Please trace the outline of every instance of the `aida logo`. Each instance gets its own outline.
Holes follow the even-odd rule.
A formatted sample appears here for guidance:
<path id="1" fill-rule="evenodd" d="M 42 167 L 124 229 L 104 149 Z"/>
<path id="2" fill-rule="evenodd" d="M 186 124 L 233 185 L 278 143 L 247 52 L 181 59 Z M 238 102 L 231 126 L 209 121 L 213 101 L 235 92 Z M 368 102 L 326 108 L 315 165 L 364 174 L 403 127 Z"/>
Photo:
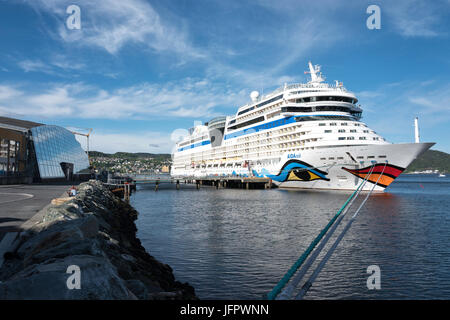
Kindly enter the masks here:
<path id="1" fill-rule="evenodd" d="M 300 153 L 296 154 L 298 153 L 294 153 L 292 154 L 288 154 L 287 158 L 289 159 L 300 158 L 301 156 L 301 154 Z"/>

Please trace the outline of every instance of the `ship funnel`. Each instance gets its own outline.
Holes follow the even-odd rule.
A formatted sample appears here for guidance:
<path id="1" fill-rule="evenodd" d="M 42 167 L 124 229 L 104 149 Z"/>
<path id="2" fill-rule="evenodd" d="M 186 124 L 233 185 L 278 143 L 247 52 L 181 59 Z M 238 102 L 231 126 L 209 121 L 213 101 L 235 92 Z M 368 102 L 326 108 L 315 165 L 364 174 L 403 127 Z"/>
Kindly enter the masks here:
<path id="1" fill-rule="evenodd" d="M 415 143 L 420 143 L 419 127 L 418 122 L 418 117 L 415 117 L 414 125 L 415 129 Z"/>

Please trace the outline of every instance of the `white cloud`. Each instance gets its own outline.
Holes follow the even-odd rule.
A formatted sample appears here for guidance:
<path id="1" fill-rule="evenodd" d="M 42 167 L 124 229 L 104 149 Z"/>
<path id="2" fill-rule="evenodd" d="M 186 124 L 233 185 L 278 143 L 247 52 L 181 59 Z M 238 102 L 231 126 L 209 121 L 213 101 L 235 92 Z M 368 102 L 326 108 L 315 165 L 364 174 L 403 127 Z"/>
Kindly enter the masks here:
<path id="1" fill-rule="evenodd" d="M 9 100 L 21 95 L 22 93 L 14 87 L 6 85 L 0 85 L 0 101 L 5 100 Z"/>
<path id="2" fill-rule="evenodd" d="M 99 151 L 107 153 L 124 152 L 137 152 L 160 153 L 171 153 L 174 143 L 170 138 L 169 134 L 164 134 L 160 132 L 144 131 L 132 133 L 113 133 L 94 130 L 91 134 L 89 143 L 90 143 L 90 151 Z M 87 141 L 85 137 L 77 135 L 76 138 L 85 150 Z"/>
<path id="3" fill-rule="evenodd" d="M 405 81 L 387 84 L 381 86 L 373 91 L 365 91 L 364 94 L 357 94 L 364 111 L 364 121 L 368 122 L 370 127 L 378 131 L 390 141 L 395 142 L 409 142 L 413 140 L 413 120 L 417 115 L 420 121 L 421 131 L 428 141 L 439 141 L 442 137 L 432 135 L 434 129 L 442 126 L 446 127 L 450 122 L 450 86 L 437 80 L 423 81 Z"/>
<path id="4" fill-rule="evenodd" d="M 449 4 L 440 1 L 412 0 L 398 0 L 394 1 L 386 1 L 382 3 L 382 13 L 385 13 L 392 23 L 397 32 L 403 36 L 408 37 L 434 37 L 443 33 L 438 28 L 438 27 L 442 20 L 442 13 L 449 10 Z"/>
<path id="5" fill-rule="evenodd" d="M 148 2 L 140 0 L 117 1 L 113 0 L 92 1 L 88 0 L 78 0 L 74 3 L 81 8 L 81 30 L 70 30 L 65 26 L 65 21 L 69 15 L 65 11 L 68 5 L 73 4 L 65 0 L 28 0 L 29 4 L 33 6 L 37 11 L 53 15 L 58 23 L 57 34 L 61 40 L 77 45 L 95 47 L 99 47 L 112 54 L 117 54 L 126 44 L 137 44 L 158 52 L 172 52 L 198 58 L 204 55 L 198 50 L 191 46 L 187 34 L 183 28 L 177 27 L 175 23 L 164 20 L 160 16 Z"/>
<path id="6" fill-rule="evenodd" d="M 65 116 L 75 118 L 108 119 L 148 119 L 174 117 L 209 117 L 217 115 L 216 107 L 222 107 L 235 106 L 236 102 L 246 100 L 244 91 L 236 92 L 225 87 L 210 83 L 206 80 L 188 78 L 176 82 L 161 84 L 153 84 L 147 83 L 108 91 L 94 86 L 89 86 L 82 83 L 67 84 L 59 83 L 47 85 L 47 89 L 36 92 L 32 86 L 12 86 L 6 85 L 0 86 L 0 112 L 4 114 L 26 116 L 37 116 L 49 118 Z"/>
<path id="7" fill-rule="evenodd" d="M 52 72 L 52 68 L 46 64 L 39 60 L 31 61 L 33 60 L 23 60 L 18 63 L 19 67 L 25 71 L 26 72 L 41 72 L 48 73 Z"/>
<path id="8" fill-rule="evenodd" d="M 53 54 L 45 63 L 40 59 L 33 60 L 29 59 L 22 60 L 17 63 L 20 68 L 27 73 L 30 72 L 39 72 L 54 75 L 66 76 L 65 72 L 69 71 L 80 70 L 84 69 L 86 67 L 85 64 L 69 60 L 61 54 Z"/>

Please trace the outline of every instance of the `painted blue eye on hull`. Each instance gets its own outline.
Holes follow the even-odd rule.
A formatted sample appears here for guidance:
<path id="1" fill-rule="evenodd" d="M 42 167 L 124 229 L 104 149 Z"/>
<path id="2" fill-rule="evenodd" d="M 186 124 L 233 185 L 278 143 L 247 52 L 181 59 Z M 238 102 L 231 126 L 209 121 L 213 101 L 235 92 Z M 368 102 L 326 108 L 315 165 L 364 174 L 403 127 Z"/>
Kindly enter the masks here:
<path id="1" fill-rule="evenodd" d="M 316 175 L 321 179 L 329 181 L 329 180 L 326 176 L 327 173 L 320 170 L 312 169 L 313 167 L 306 163 L 298 160 L 289 160 L 285 164 L 280 171 L 279 175 L 274 175 L 270 174 L 268 170 L 264 169 L 261 170 L 261 175 L 257 176 L 264 176 L 272 179 L 278 182 L 283 182 L 287 180 L 289 176 L 293 169 L 298 169 L 296 168 L 304 169 L 304 171 L 310 172 Z"/>

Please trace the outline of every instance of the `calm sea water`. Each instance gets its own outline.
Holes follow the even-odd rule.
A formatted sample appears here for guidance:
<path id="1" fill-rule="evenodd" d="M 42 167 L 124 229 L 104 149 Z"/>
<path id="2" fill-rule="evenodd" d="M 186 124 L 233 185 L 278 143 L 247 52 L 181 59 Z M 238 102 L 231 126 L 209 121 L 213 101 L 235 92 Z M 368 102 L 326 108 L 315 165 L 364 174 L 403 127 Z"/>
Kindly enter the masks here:
<path id="1" fill-rule="evenodd" d="M 185 185 L 179 190 L 161 185 L 160 190 L 156 192 L 150 187 L 139 186 L 131 201 L 132 205 L 141 213 L 137 222 L 138 236 L 149 253 L 172 267 L 177 280 L 191 283 L 200 299 L 258 299 L 271 290 L 343 204 L 351 193 L 345 192 L 266 190 L 215 189 L 206 186 L 200 190 Z M 307 294 L 304 299 L 450 299 L 450 177 L 440 178 L 435 175 L 402 175 L 382 194 L 373 194 L 368 201 Z M 366 272 L 368 265 L 378 265 L 381 270 L 381 290 L 368 290 L 366 283 L 369 276 Z M 335 235 L 342 229 L 350 215 L 348 214 Z"/>

